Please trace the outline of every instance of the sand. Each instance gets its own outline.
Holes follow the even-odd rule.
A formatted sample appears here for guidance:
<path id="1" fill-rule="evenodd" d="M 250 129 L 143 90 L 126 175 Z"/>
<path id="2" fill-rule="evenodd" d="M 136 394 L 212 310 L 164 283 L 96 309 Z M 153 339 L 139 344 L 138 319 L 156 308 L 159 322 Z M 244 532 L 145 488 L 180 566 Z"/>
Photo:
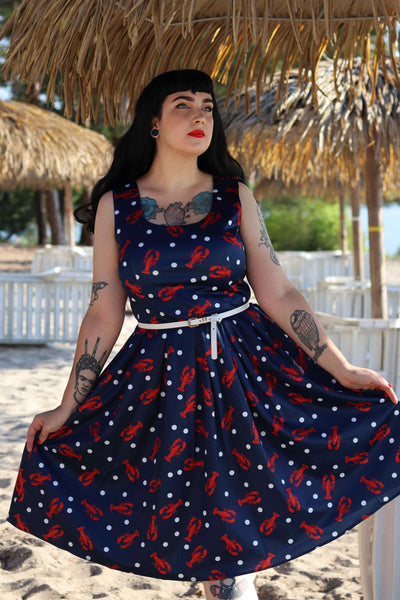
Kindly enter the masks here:
<path id="1" fill-rule="evenodd" d="M 0 597 L 10 600 L 82 600 L 108 598 L 112 600 L 171 600 L 175 598 L 203 598 L 202 586 L 198 583 L 165 581 L 123 573 L 81 560 L 13 528 L 5 521 L 28 425 L 35 413 L 52 408 L 58 404 L 70 371 L 74 349 L 70 344 L 54 344 L 43 346 L 0 346 L 0 363 L 1 381 L 0 404 L 1 415 L 0 426 Z M 283 565 L 258 574 L 256 585 L 260 600 L 362 600 L 362 594 L 359 571 L 357 533 L 354 529 L 328 545 Z M 8 252 L 3 244 L 0 250 L 0 270 L 28 270 L 33 252 Z M 115 350 L 116 352 L 135 325 L 133 317 L 128 314 Z M 391 283 L 400 284 L 400 263 L 396 263 Z"/>

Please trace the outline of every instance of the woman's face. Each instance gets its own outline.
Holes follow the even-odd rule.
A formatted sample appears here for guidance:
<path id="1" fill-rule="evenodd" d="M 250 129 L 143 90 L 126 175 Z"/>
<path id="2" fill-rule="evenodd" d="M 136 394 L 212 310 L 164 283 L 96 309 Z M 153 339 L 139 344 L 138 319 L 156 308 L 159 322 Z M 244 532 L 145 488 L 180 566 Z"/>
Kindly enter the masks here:
<path id="1" fill-rule="evenodd" d="M 157 150 L 168 149 L 197 156 L 206 151 L 211 142 L 213 130 L 213 102 L 212 97 L 209 93 L 201 92 L 194 93 L 188 90 L 181 92 L 176 92 L 167 96 L 164 101 L 162 107 L 161 117 L 153 119 L 153 125 L 159 129 L 159 136 L 156 140 L 157 144 Z"/>

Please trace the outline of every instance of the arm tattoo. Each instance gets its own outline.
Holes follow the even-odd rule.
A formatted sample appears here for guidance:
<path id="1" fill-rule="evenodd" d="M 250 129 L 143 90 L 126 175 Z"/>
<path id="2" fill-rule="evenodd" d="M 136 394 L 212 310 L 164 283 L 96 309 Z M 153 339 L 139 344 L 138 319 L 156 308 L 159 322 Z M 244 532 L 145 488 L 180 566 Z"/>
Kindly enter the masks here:
<path id="1" fill-rule="evenodd" d="M 235 577 L 234 577 L 221 580 L 216 584 L 210 586 L 210 592 L 215 598 L 227 600 L 233 600 L 237 599 L 244 598 L 244 594 L 248 588 L 247 582 L 248 581 L 244 580 L 237 582 Z"/>
<path id="2" fill-rule="evenodd" d="M 319 344 L 320 339 L 318 327 L 311 314 L 303 310 L 295 310 L 290 317 L 290 322 L 293 330 L 298 336 L 302 343 L 310 350 L 314 353 L 314 361 L 316 362 L 323 352 L 327 347 L 327 343 L 321 346 Z"/>
<path id="3" fill-rule="evenodd" d="M 98 299 L 98 292 L 103 289 L 109 284 L 103 281 L 99 281 L 101 282 L 93 282 L 90 302 L 89 306 L 93 306 L 94 302 Z"/>
<path id="4" fill-rule="evenodd" d="M 260 223 L 260 241 L 258 245 L 264 245 L 270 249 L 270 258 L 276 265 L 280 265 L 278 258 L 273 247 L 267 231 L 262 213 L 259 205 L 257 203 L 257 211 Z"/>
<path id="5" fill-rule="evenodd" d="M 78 360 L 75 367 L 75 372 L 76 376 L 75 381 L 73 397 L 76 403 L 79 405 L 83 403 L 94 384 L 102 368 L 102 362 L 108 351 L 103 352 L 100 358 L 96 358 L 96 355 L 100 338 L 98 337 L 95 343 L 93 350 L 90 355 L 88 351 L 88 339 L 85 340 L 85 350 Z"/>

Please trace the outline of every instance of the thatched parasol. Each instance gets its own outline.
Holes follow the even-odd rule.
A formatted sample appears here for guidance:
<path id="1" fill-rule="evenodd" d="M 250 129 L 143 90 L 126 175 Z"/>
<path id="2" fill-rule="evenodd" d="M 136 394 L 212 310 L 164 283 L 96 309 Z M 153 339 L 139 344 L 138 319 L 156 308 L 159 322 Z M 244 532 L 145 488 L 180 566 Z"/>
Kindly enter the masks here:
<path id="1" fill-rule="evenodd" d="M 374 57 L 377 63 L 385 54 L 384 37 L 387 33 L 391 55 L 396 56 L 396 23 L 400 17 L 400 0 L 288 0 L 281 2 L 270 0 L 162 0 L 34 0 L 24 0 L 1 32 L 3 36 L 11 34 L 11 42 L 7 51 L 4 72 L 10 78 L 18 76 L 32 85 L 43 82 L 45 74 L 49 75 L 48 96 L 53 101 L 59 74 L 62 80 L 67 116 L 71 115 L 76 104 L 77 118 L 97 117 L 100 98 L 104 103 L 106 119 L 112 122 L 126 115 L 124 104 L 127 97 L 131 101 L 126 114 L 132 113 L 134 100 L 139 90 L 156 74 L 172 68 L 192 67 L 202 69 L 229 85 L 229 93 L 257 84 L 257 94 L 279 63 L 282 75 L 281 84 L 296 63 L 303 76 L 310 69 L 314 80 L 320 57 L 331 45 L 335 61 L 341 54 L 351 68 L 354 57 L 360 53 L 367 63 L 370 58 L 370 32 L 375 29 Z"/>
<path id="2" fill-rule="evenodd" d="M 376 74 L 376 85 L 372 84 L 371 80 L 357 59 L 351 72 L 337 73 L 337 88 L 333 78 L 333 67 L 331 63 L 322 64 L 316 82 L 318 89 L 318 110 L 313 102 L 312 86 L 309 82 L 299 88 L 294 73 L 290 79 L 286 93 L 277 96 L 277 86 L 261 96 L 260 113 L 245 114 L 244 101 L 237 115 L 232 100 L 224 117 L 231 149 L 247 169 L 256 169 L 268 177 L 279 175 L 287 181 L 310 184 L 310 179 L 352 188 L 353 207 L 357 210 L 357 188 L 363 178 L 369 215 L 370 259 L 373 317 L 384 317 L 386 312 L 386 290 L 384 282 L 384 260 L 382 214 L 382 174 L 386 171 L 388 183 L 399 180 L 394 176 L 400 142 L 400 92 L 397 85 L 395 72 L 389 60 Z"/>
<path id="3" fill-rule="evenodd" d="M 52 112 L 44 110 L 30 104 L 13 101 L 0 101 L 0 189 L 9 190 L 17 187 L 37 189 L 65 188 L 65 209 L 69 242 L 72 243 L 72 211 L 71 188 L 79 186 L 90 187 L 105 171 L 108 160 L 111 156 L 111 146 L 105 137 L 84 127 L 79 126 Z"/>

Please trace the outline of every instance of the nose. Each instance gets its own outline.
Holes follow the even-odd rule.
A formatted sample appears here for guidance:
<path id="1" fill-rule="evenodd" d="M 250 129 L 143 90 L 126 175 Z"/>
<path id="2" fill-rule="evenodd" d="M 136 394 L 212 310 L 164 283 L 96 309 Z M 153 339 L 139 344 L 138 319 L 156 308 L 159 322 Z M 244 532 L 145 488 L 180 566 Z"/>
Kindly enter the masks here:
<path id="1" fill-rule="evenodd" d="M 205 116 L 201 108 L 200 108 L 195 111 L 194 119 L 193 117 L 193 119 L 195 123 L 204 123 L 205 121 Z"/>

